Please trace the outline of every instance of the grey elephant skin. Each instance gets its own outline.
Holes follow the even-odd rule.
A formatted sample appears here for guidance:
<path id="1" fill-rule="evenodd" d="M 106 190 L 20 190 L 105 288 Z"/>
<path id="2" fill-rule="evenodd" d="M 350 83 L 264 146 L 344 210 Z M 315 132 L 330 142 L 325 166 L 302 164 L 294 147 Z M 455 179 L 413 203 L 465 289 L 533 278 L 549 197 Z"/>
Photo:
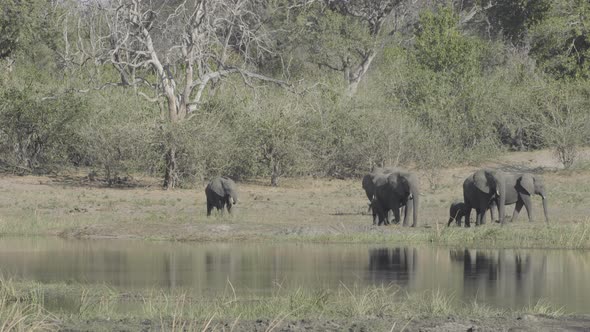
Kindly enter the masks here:
<path id="1" fill-rule="evenodd" d="M 412 227 L 417 226 L 418 218 L 419 194 L 419 186 L 417 177 L 413 174 L 403 170 L 397 169 L 391 169 L 392 173 L 375 172 L 371 173 L 372 182 L 374 186 L 374 194 L 372 202 L 373 212 L 378 219 L 379 226 L 387 222 L 387 213 L 389 210 L 393 211 L 394 217 L 398 223 L 400 220 L 400 207 L 405 206 L 404 213 L 403 225 L 407 227 L 409 210 L 413 209 L 413 220 Z M 411 199 L 413 204 L 408 204 Z"/>
<path id="2" fill-rule="evenodd" d="M 547 210 L 547 203 L 546 192 L 544 182 L 541 176 L 525 173 L 518 174 L 510 173 L 506 173 L 505 179 L 506 195 L 504 203 L 508 205 L 516 204 L 512 216 L 511 221 L 515 221 L 523 206 L 525 207 L 528 216 L 529 222 L 533 222 L 532 195 L 541 195 L 544 214 L 546 223 L 550 222 L 549 221 Z M 491 212 L 495 206 L 495 201 L 492 205 Z"/>
<path id="3" fill-rule="evenodd" d="M 448 225 L 449 227 L 454 220 L 458 226 L 461 226 L 461 220 L 465 217 L 467 210 L 466 212 L 466 207 L 464 202 L 458 201 L 454 201 L 451 205 L 449 209 L 449 218 L 447 227 Z"/>
<path id="4" fill-rule="evenodd" d="M 207 202 L 207 216 L 211 216 L 211 212 L 215 207 L 219 211 L 227 207 L 227 211 L 231 213 L 232 206 L 238 202 L 238 197 L 235 182 L 229 178 L 225 177 L 216 177 L 209 182 L 205 189 L 205 191 Z"/>
<path id="5" fill-rule="evenodd" d="M 466 214 L 466 206 L 464 202 L 460 201 L 454 201 L 451 205 L 449 209 L 449 218 L 447 226 L 450 226 L 454 220 L 458 226 L 462 226 L 462 220 L 464 221 Z M 494 212 L 493 208 L 497 208 L 493 200 L 488 207 L 492 215 L 492 219 L 494 219 Z"/>
<path id="6" fill-rule="evenodd" d="M 470 228 L 470 216 L 472 208 L 476 210 L 476 225 L 480 225 L 485 223 L 485 212 L 493 201 L 497 205 L 499 213 L 499 220 L 502 225 L 504 222 L 504 216 L 506 197 L 506 174 L 500 170 L 481 169 L 466 178 L 463 184 L 463 193 L 466 212 L 465 215 L 465 226 Z"/>
<path id="7" fill-rule="evenodd" d="M 373 219 L 373 223 L 375 226 L 378 222 L 378 211 L 380 207 L 377 203 L 375 196 L 377 186 L 376 181 L 382 183 L 384 175 L 388 175 L 395 172 L 399 172 L 401 170 L 399 168 L 389 167 L 382 168 L 380 167 L 376 167 L 368 174 L 363 177 L 362 182 L 362 187 L 364 190 L 369 201 L 369 208 L 372 212 Z M 390 210 L 382 212 L 387 214 L 384 224 L 389 224 L 390 219 L 389 214 L 393 212 Z"/>

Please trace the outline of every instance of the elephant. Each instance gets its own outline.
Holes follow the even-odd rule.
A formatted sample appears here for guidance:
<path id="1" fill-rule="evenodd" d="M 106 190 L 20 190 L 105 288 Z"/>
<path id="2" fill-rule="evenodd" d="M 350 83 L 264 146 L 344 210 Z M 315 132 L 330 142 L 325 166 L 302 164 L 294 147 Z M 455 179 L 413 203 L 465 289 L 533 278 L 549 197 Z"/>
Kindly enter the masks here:
<path id="1" fill-rule="evenodd" d="M 449 218 L 447 226 L 450 226 L 454 220 L 459 227 L 462 223 L 462 219 L 466 216 L 466 212 L 467 212 L 465 203 L 457 200 L 457 201 L 452 202 L 450 207 L 449 210 Z M 489 207 L 490 211 L 493 211 L 491 207 L 495 207 L 496 206 L 492 202 Z M 493 213 L 493 212 L 492 213 L 492 219 L 494 218 Z"/>
<path id="2" fill-rule="evenodd" d="M 235 182 L 231 179 L 226 177 L 216 177 L 209 182 L 205 189 L 205 191 L 207 202 L 207 216 L 210 216 L 214 206 L 218 211 L 223 210 L 226 205 L 227 207 L 227 211 L 231 214 L 232 205 L 237 204 L 238 198 Z"/>
<path id="3" fill-rule="evenodd" d="M 547 210 L 547 203 L 545 187 L 542 177 L 527 173 L 517 174 L 507 173 L 505 179 L 506 194 L 505 205 L 509 205 L 516 204 L 511 220 L 512 221 L 516 220 L 523 206 L 526 208 L 527 214 L 530 222 L 533 222 L 532 209 L 532 197 L 534 194 L 541 195 L 545 219 L 545 223 L 549 222 Z M 492 206 L 490 210 L 492 211 L 492 219 L 495 205 L 495 202 L 492 202 Z"/>
<path id="4" fill-rule="evenodd" d="M 405 205 L 403 225 L 407 227 L 408 219 L 408 210 L 413 209 L 413 220 L 412 227 L 416 227 L 418 220 L 419 192 L 419 187 L 418 178 L 413 174 L 403 170 L 397 170 L 389 174 L 378 174 L 374 176 L 375 191 L 374 200 L 379 225 L 387 221 L 387 211 L 392 210 L 395 218 L 396 223 L 400 221 L 400 206 Z M 411 199 L 413 204 L 408 204 Z"/>
<path id="5" fill-rule="evenodd" d="M 400 169 L 392 167 L 386 167 L 384 168 L 376 167 L 368 174 L 363 177 L 362 182 L 362 186 L 364 190 L 369 201 L 369 208 L 372 212 L 373 218 L 373 223 L 375 226 L 378 222 L 378 211 L 380 207 L 377 203 L 375 196 L 377 184 L 385 181 L 384 176 L 392 173 L 400 171 Z M 391 210 L 383 211 L 387 216 L 384 223 L 389 224 Z M 404 206 L 406 203 L 400 203 L 400 206 Z"/>
<path id="6" fill-rule="evenodd" d="M 481 225 L 485 223 L 485 212 L 493 201 L 497 204 L 499 213 L 499 221 L 503 226 L 504 220 L 504 214 L 506 198 L 506 174 L 500 170 L 480 169 L 464 180 L 463 187 L 463 193 L 465 205 L 465 226 L 470 228 L 470 216 L 472 208 L 476 210 L 476 225 Z"/>
<path id="7" fill-rule="evenodd" d="M 457 225 L 461 227 L 461 220 L 465 217 L 466 211 L 466 207 L 464 202 L 460 201 L 454 201 L 451 205 L 449 211 L 449 216 L 448 225 L 446 226 L 450 226 L 453 221 L 456 221 Z"/>

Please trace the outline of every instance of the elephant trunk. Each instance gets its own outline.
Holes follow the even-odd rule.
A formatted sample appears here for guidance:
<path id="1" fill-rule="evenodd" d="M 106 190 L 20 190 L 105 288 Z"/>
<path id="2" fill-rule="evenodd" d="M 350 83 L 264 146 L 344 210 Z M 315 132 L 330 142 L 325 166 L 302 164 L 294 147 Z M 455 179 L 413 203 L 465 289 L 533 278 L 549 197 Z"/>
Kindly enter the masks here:
<path id="1" fill-rule="evenodd" d="M 547 223 L 549 222 L 547 210 L 547 200 L 544 195 L 541 195 L 542 199 L 543 209 L 545 217 L 546 224 Z"/>

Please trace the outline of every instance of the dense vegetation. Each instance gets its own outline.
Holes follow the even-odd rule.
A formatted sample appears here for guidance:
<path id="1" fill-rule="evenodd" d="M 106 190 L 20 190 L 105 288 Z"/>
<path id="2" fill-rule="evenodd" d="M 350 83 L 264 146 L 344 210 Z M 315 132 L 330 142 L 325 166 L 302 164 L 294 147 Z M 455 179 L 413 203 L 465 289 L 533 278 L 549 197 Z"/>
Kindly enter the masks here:
<path id="1" fill-rule="evenodd" d="M 359 174 L 374 165 L 403 165 L 429 170 L 490 155 L 504 149 L 524 150 L 551 147 L 567 168 L 574 163 L 577 147 L 590 143 L 590 61 L 590 4 L 584 0 L 474 0 L 470 1 L 344 0 L 214 0 L 174 1 L 110 0 L 106 1 L 0 0 L 0 170 L 11 172 L 52 172 L 80 166 L 112 184 L 134 174 L 162 175 L 165 187 L 188 185 L 213 175 L 224 174 L 237 178 L 269 175 L 276 185 L 280 176 L 309 175 L 345 177 Z"/>

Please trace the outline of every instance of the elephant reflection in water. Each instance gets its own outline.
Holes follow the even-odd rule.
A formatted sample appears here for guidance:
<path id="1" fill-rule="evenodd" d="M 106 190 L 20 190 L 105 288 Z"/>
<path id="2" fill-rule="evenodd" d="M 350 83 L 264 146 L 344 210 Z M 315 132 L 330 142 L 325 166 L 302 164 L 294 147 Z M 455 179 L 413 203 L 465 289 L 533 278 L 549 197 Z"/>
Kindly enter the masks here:
<path id="1" fill-rule="evenodd" d="M 541 285 L 545 279 L 547 255 L 543 253 L 536 255 L 508 250 L 491 251 L 487 250 L 450 250 L 450 256 L 451 262 L 463 263 L 463 281 L 465 289 L 474 291 L 476 295 L 482 291 L 488 291 L 492 294 L 498 295 L 503 293 L 509 296 L 517 295 L 519 300 L 524 300 L 527 296 L 540 297 Z"/>
<path id="2" fill-rule="evenodd" d="M 388 284 L 392 283 L 405 285 L 414 273 L 417 265 L 417 248 L 377 248 L 369 250 L 369 265 L 367 270 L 368 274 L 368 279 L 374 283 L 379 283 Z"/>

